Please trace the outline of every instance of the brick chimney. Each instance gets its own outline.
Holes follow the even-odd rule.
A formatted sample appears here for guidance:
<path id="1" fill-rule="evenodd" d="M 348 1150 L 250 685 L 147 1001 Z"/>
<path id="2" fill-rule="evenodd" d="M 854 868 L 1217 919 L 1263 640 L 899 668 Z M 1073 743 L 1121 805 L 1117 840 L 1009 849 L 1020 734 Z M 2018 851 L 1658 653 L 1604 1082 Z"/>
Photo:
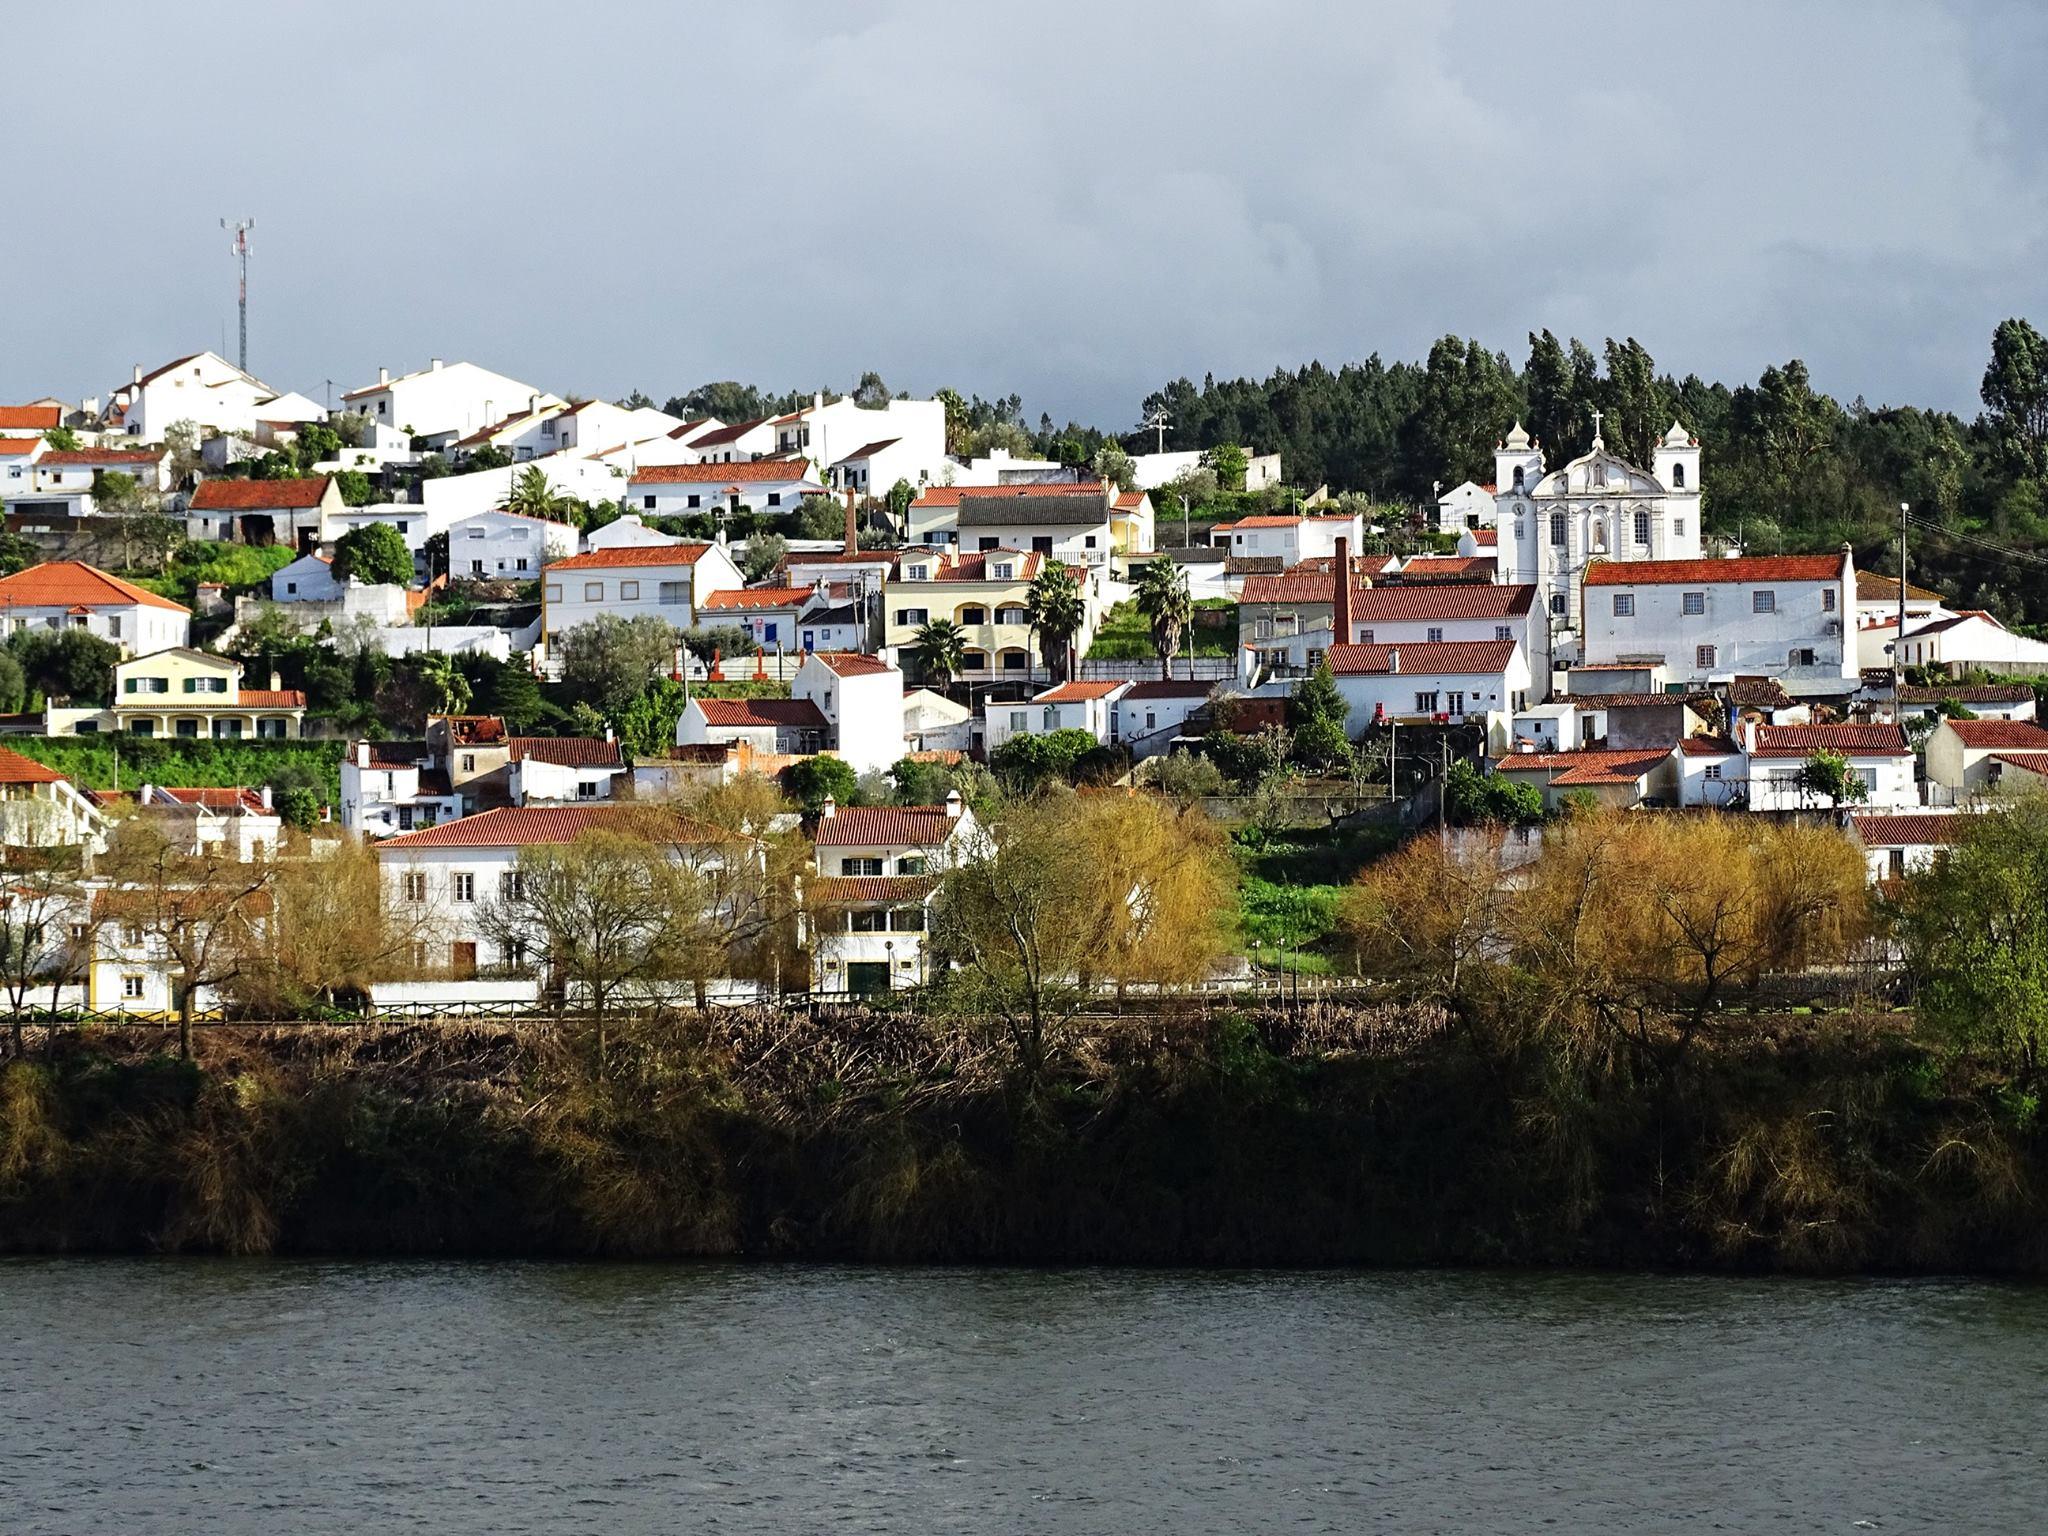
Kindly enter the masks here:
<path id="1" fill-rule="evenodd" d="M 1335 540 L 1333 614 L 1333 644 L 1346 645 L 1353 643 L 1351 569 L 1348 538 L 1340 536 Z"/>
<path id="2" fill-rule="evenodd" d="M 845 491 L 844 551 L 850 557 L 858 552 L 856 517 L 856 502 L 854 490 L 849 486 Z"/>

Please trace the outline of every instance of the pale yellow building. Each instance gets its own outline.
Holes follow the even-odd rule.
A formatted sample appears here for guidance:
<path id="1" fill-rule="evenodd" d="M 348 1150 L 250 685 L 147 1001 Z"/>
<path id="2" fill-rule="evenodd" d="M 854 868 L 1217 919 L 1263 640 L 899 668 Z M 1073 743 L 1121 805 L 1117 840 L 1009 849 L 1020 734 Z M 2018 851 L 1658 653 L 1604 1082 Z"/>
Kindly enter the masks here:
<path id="1" fill-rule="evenodd" d="M 918 631 L 929 622 L 946 618 L 961 628 L 966 660 L 959 676 L 970 683 L 1012 681 L 1023 684 L 1048 678 L 1027 615 L 1030 587 L 1047 558 L 1040 552 L 998 548 L 970 553 L 930 548 L 904 551 L 884 589 L 885 644 L 896 649 L 914 669 Z M 1075 640 L 1076 655 L 1085 654 L 1100 616 L 1101 604 L 1094 574 L 1084 572 L 1080 579 L 1086 620 Z"/>
<path id="2" fill-rule="evenodd" d="M 171 647 L 114 664 L 114 706 L 105 710 L 51 710 L 49 728 L 52 734 L 115 732 L 135 735 L 222 739 L 296 739 L 302 736 L 306 703 L 302 691 L 279 688 L 274 673 L 267 688 L 244 687 L 242 664 L 230 658 L 184 647 Z"/>

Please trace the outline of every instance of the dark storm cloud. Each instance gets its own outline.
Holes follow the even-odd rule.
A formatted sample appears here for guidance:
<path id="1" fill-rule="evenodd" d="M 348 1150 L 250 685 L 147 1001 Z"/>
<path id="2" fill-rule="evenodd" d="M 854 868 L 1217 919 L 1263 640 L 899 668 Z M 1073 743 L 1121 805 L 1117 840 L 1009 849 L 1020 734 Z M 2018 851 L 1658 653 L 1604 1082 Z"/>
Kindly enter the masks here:
<path id="1" fill-rule="evenodd" d="M 1022 392 L 1028 409 L 1122 425 L 1165 377 L 1262 371 L 1314 357 L 1417 356 L 1443 331 L 1475 335 L 1520 357 L 1528 329 L 1640 337 L 1666 367 L 1737 379 L 1796 354 L 1839 394 L 1970 407 L 1991 324 L 2005 314 L 2042 311 L 2042 115 L 2032 84 L 2047 33 L 2029 8 L 1992 3 L 1691 5 L 1052 3 L 1023 7 L 907 0 L 831 4 L 135 7 L 82 19 L 54 6 L 13 19 L 15 57 L 63 64 L 15 70 L 4 99 L 18 190 L 0 272 L 14 303 L 0 395 L 80 394 L 232 332 L 233 279 L 219 215 L 255 215 L 251 366 L 274 384 L 314 395 L 437 356 L 470 357 L 561 391 L 666 393 L 715 376 L 786 386 L 846 381 L 872 365 L 899 388 Z"/>

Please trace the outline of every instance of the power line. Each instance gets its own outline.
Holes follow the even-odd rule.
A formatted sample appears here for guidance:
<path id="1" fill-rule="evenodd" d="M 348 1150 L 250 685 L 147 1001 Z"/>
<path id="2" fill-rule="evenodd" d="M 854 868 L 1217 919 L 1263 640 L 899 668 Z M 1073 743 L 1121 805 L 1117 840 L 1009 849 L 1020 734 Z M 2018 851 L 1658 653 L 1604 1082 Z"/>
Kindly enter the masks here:
<path id="1" fill-rule="evenodd" d="M 1951 529 L 1921 517 L 1908 515 L 1908 520 L 1915 528 L 2010 559 L 2048 567 L 2048 556 L 2035 551 L 2023 550 L 1972 534 Z"/>

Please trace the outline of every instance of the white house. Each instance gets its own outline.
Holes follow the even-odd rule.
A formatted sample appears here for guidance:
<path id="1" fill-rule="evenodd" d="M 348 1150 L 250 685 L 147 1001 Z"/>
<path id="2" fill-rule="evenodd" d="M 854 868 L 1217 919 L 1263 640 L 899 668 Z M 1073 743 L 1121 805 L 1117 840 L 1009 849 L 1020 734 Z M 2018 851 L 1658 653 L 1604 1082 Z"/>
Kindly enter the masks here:
<path id="1" fill-rule="evenodd" d="M 1339 538 L 1347 541 L 1347 548 L 1358 548 L 1364 534 L 1360 516 L 1310 515 L 1254 515 L 1230 524 L 1218 524 L 1212 531 L 1212 542 L 1226 542 L 1231 557 L 1277 557 L 1288 567 L 1305 560 L 1334 558 Z"/>
<path id="2" fill-rule="evenodd" d="M 805 698 L 716 699 L 693 696 L 686 705 L 677 725 L 676 744 L 683 747 L 743 744 L 759 755 L 811 755 L 825 750 L 831 731 L 830 723 L 815 703 Z"/>
<path id="3" fill-rule="evenodd" d="M 34 628 L 50 629 L 80 628 L 120 646 L 124 655 L 138 655 L 188 644 L 191 612 L 178 603 L 79 561 L 42 562 L 0 579 L 0 631 L 9 636 Z"/>
<path id="4" fill-rule="evenodd" d="M 1062 487 L 1047 495 L 1034 486 L 964 491 L 955 507 L 956 536 L 961 551 L 1020 550 L 1037 552 L 1069 565 L 1106 574 L 1112 557 L 1151 551 L 1154 541 L 1153 514 L 1149 498 L 1140 495 L 1128 503 L 1098 484 L 1075 494 Z"/>
<path id="5" fill-rule="evenodd" d="M 1995 789 L 1999 776 L 1998 754 L 2048 752 L 2048 731 L 2029 720 L 1973 719 L 1942 719 L 1923 746 L 1927 777 L 1960 800 Z"/>
<path id="6" fill-rule="evenodd" d="M 939 478 L 945 464 L 945 409 L 942 401 L 896 398 L 879 407 L 861 407 L 849 395 L 829 402 L 815 394 L 810 405 L 771 419 L 775 453 L 799 455 L 821 469 L 843 470 L 837 488 L 851 488 L 862 494 L 884 495 L 898 477 L 916 486 Z M 870 469 L 879 462 L 891 478 L 856 486 L 850 477 L 856 469 Z"/>
<path id="7" fill-rule="evenodd" d="M 1745 786 L 1750 810 L 1771 811 L 1829 808 L 1826 800 L 1800 788 L 1797 782 L 1804 764 L 1818 753 L 1843 756 L 1853 773 L 1863 781 L 1867 797 L 1860 803 L 1875 808 L 1918 808 L 1921 799 L 1915 780 L 1915 756 L 1897 723 L 1777 725 L 1761 725 L 1745 719 L 1737 734 L 1745 759 Z"/>
<path id="8" fill-rule="evenodd" d="M 992 752 L 1013 735 L 1043 735 L 1062 730 L 1083 730 L 1101 744 L 1111 744 L 1118 740 L 1117 702 L 1133 685 L 1129 680 L 1068 681 L 1041 692 L 1025 703 L 1008 704 L 991 701 L 986 710 L 986 746 Z"/>
<path id="9" fill-rule="evenodd" d="M 680 456 L 672 462 L 743 463 L 775 452 L 776 433 L 772 418 L 765 417 L 736 423 L 715 425 L 709 430 L 703 430 L 704 423 L 690 423 L 670 436 L 679 445 Z M 643 462 L 657 462 L 650 454 Z"/>
<path id="10" fill-rule="evenodd" d="M 886 437 L 860 446 L 828 467 L 825 478 L 834 491 L 850 491 L 861 497 L 884 498 L 900 480 L 917 489 L 934 470 L 929 456 L 900 437 Z"/>
<path id="11" fill-rule="evenodd" d="M 384 837 L 459 818 L 463 813 L 462 800 L 451 784 L 448 772 L 428 742 L 419 740 L 358 741 L 351 744 L 340 762 L 340 819 L 345 829 L 363 836 Z"/>
<path id="12" fill-rule="evenodd" d="M 10 521 L 24 530 L 35 527 L 40 517 L 82 518 L 97 515 L 102 475 L 118 473 L 132 477 L 143 492 L 160 494 L 170 489 L 168 450 L 159 446 L 105 446 L 66 450 L 51 449 L 39 439 L 32 442 L 26 452 L 17 452 L 0 461 L 0 498 L 4 498 Z"/>
<path id="13" fill-rule="evenodd" d="M 1916 626 L 1910 620 L 1902 648 L 1905 666 L 1940 669 L 1955 677 L 1976 670 L 2010 674 L 2048 675 L 2048 643 L 2012 633 L 1986 611 L 1965 610 Z"/>
<path id="14" fill-rule="evenodd" d="M 1964 816 L 1954 812 L 1927 811 L 1902 814 L 1853 814 L 1849 820 L 1849 833 L 1864 851 L 1871 881 L 1895 880 L 1924 871 L 1957 842 L 1968 824 Z"/>
<path id="15" fill-rule="evenodd" d="M 701 623 L 708 627 L 735 627 L 745 632 L 754 643 L 767 653 L 799 650 L 799 629 L 804 614 L 820 605 L 815 587 L 747 587 L 708 593 L 697 603 Z"/>
<path id="16" fill-rule="evenodd" d="M 971 499 L 980 506 L 979 519 L 1002 519 L 997 497 L 1028 498 L 1034 507 L 1045 497 L 1077 497 L 1106 509 L 1108 502 L 1104 487 L 1097 481 L 1076 482 L 1071 480 L 1055 482 L 1023 481 L 982 484 L 965 482 L 930 485 L 923 489 L 907 511 L 903 535 L 907 543 L 917 545 L 958 544 L 964 549 L 995 547 L 977 542 L 980 537 L 1001 538 L 991 528 L 963 541 L 959 535 L 962 500 Z M 1058 519 L 1063 526 L 1076 526 L 1093 516 L 1091 512 Z M 1031 522 L 1028 518 L 1011 517 L 1010 526 Z M 1033 548 L 1028 542 L 1017 547 Z"/>
<path id="17" fill-rule="evenodd" d="M 971 748 L 973 740 L 973 713 L 971 709 L 929 689 L 918 688 L 905 693 L 903 701 L 903 730 L 906 753 L 963 753 Z"/>
<path id="18" fill-rule="evenodd" d="M 1496 510 L 1495 497 L 1496 487 L 1467 480 L 1438 496 L 1436 503 L 1435 527 L 1438 532 L 1461 533 L 1492 527 Z"/>
<path id="19" fill-rule="evenodd" d="M 196 488 L 187 507 L 187 535 L 195 539 L 236 540 L 253 545 L 285 544 L 303 547 L 337 537 L 341 527 L 335 520 L 346 508 L 339 488 L 332 477 L 316 477 L 266 480 L 208 479 Z M 362 510 L 390 514 L 391 507 Z"/>
<path id="20" fill-rule="evenodd" d="M 633 473 L 627 488 L 628 504 L 645 515 L 674 516 L 713 515 L 736 504 L 763 515 L 795 511 L 805 496 L 825 494 L 826 486 L 812 475 L 806 462 L 777 459 L 730 463 L 643 465 Z"/>
<path id="21" fill-rule="evenodd" d="M 1130 749 L 1135 760 L 1166 753 L 1190 717 L 1216 695 L 1220 685 L 1214 681 L 1173 679 L 1137 681 L 1116 700 L 1116 737 Z"/>
<path id="22" fill-rule="evenodd" d="M 817 874 L 807 882 L 807 895 L 828 910 L 813 931 L 814 983 L 820 990 L 870 993 L 917 985 L 927 980 L 923 942 L 929 900 L 940 875 L 968 853 L 977 832 L 974 817 L 954 791 L 942 806 L 840 808 L 828 798 L 813 836 Z"/>
<path id="23" fill-rule="evenodd" d="M 543 573 L 543 646 L 551 650 L 558 636 L 604 612 L 625 618 L 654 614 L 681 631 L 697 625 L 700 603 L 711 593 L 744 588 L 745 580 L 721 544 L 698 543 L 655 547 L 627 546 L 593 551 L 548 564 Z"/>
<path id="24" fill-rule="evenodd" d="M 508 787 L 513 805 L 575 804 L 611 798 L 627 768 L 616 740 L 574 737 L 510 737 Z"/>
<path id="25" fill-rule="evenodd" d="M 1659 660 L 1673 678 L 1699 685 L 1735 673 L 1775 677 L 1791 692 L 1837 692 L 1860 679 L 1857 651 L 1847 617 L 1857 586 L 1850 546 L 1844 545 L 1838 555 L 1803 555 L 1718 559 L 1595 561 L 1583 573 L 1582 659 L 1594 665 Z"/>
<path id="26" fill-rule="evenodd" d="M 1512 782 L 1538 790 L 1546 810 L 1555 810 L 1566 803 L 1566 797 L 1590 796 L 1601 804 L 1626 809 L 1647 805 L 1669 805 L 1677 799 L 1676 774 L 1670 747 L 1618 748 L 1583 747 L 1559 751 L 1517 750 L 1493 761 L 1492 772 Z"/>
<path id="27" fill-rule="evenodd" d="M 1897 703 L 1901 720 L 1937 713 L 1946 702 L 1961 705 L 1980 718 L 2033 721 L 2036 717 L 2037 697 L 2032 687 L 2024 683 L 2001 684 L 1905 686 L 1900 691 Z"/>
<path id="28" fill-rule="evenodd" d="M 569 523 L 492 509 L 459 519 L 448 528 L 448 573 L 451 579 L 534 580 L 545 564 L 575 555 L 579 532 Z"/>
<path id="29" fill-rule="evenodd" d="M 308 553 L 275 571 L 270 582 L 272 601 L 280 603 L 307 602 L 337 602 L 342 600 L 348 584 L 334 576 L 330 557 Z"/>
<path id="30" fill-rule="evenodd" d="M 146 374 L 138 364 L 131 382 L 111 392 L 108 426 L 144 442 L 163 443 L 168 428 L 187 420 L 203 430 L 254 438 L 260 422 L 286 418 L 320 420 L 325 415 L 298 396 L 287 397 L 211 351 L 182 357 Z"/>
<path id="31" fill-rule="evenodd" d="M 1147 491 L 1163 488 L 1182 475 L 1203 467 L 1206 450 L 1176 450 L 1130 455 L 1135 486 Z M 1245 491 L 1256 491 L 1282 482 L 1281 457 L 1278 453 L 1259 454 L 1246 446 L 1246 464 Z"/>
<path id="32" fill-rule="evenodd" d="M 1573 647 L 1566 639 L 1580 616 L 1580 579 L 1595 560 L 1627 562 L 1697 559 L 1701 553 L 1700 450 L 1696 441 L 1677 423 L 1657 443 L 1649 469 L 1632 466 L 1608 451 L 1597 429 L 1589 452 L 1547 473 L 1542 449 L 1518 423 L 1496 449 L 1495 510 L 1492 521 L 1498 533 L 1499 580 L 1535 584 L 1560 631 L 1560 649 L 1569 654 Z"/>
<path id="33" fill-rule="evenodd" d="M 426 369 L 396 377 L 380 367 L 377 383 L 345 392 L 342 398 L 345 409 L 367 415 L 373 422 L 391 427 L 440 447 L 474 432 L 533 402 L 536 397 L 554 404 L 559 401 L 527 384 L 469 362 L 444 363 L 434 358 Z"/>
<path id="34" fill-rule="evenodd" d="M 1515 639 L 1355 645 L 1331 647 L 1327 657 L 1336 686 L 1350 706 L 1346 733 L 1355 737 L 1370 724 L 1390 720 L 1458 721 L 1526 709 L 1534 682 L 1523 649 Z"/>
<path id="35" fill-rule="evenodd" d="M 881 657 L 856 653 L 813 651 L 806 655 L 791 684 L 792 699 L 813 703 L 831 727 L 830 747 L 858 773 L 883 772 L 905 753 L 903 674 L 896 666 Z"/>
<path id="36" fill-rule="evenodd" d="M 0 843 L 13 848 L 86 845 L 102 848 L 108 825 L 105 815 L 61 773 L 12 749 L 0 748 Z"/>
<path id="37" fill-rule="evenodd" d="M 582 541 L 583 550 L 588 551 L 634 546 L 638 547 L 680 544 L 684 541 L 678 537 L 647 526 L 639 513 L 629 512 L 585 534 Z"/>

